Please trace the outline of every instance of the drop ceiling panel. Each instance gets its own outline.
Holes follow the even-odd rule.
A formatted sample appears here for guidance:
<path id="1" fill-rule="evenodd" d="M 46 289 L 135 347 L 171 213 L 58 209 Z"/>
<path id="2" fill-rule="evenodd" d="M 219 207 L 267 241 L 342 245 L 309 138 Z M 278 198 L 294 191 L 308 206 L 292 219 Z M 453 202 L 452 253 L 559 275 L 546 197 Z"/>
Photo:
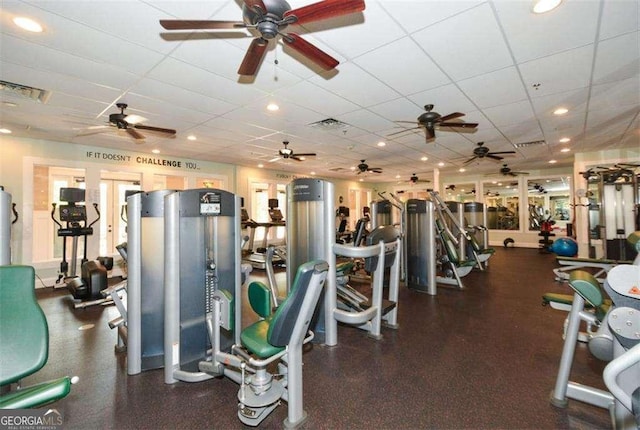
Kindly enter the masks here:
<path id="1" fill-rule="evenodd" d="M 403 95 L 407 95 L 433 88 L 450 83 L 450 80 L 412 39 L 405 37 L 367 53 L 354 59 L 354 63 L 358 65 L 390 86 Z M 389 59 L 395 57 L 398 53 L 402 53 L 403 71 L 399 72 L 398 68 L 389 63 Z"/>
<path id="2" fill-rule="evenodd" d="M 382 5 L 389 15 L 403 27 L 407 33 L 412 33 L 420 29 L 430 26 L 476 6 L 485 0 L 466 0 L 448 1 L 424 0 L 419 2 L 409 1 L 395 1 L 386 3 Z"/>
<path id="3" fill-rule="evenodd" d="M 523 1 L 498 1 L 493 3 L 499 19 L 517 63 L 521 63 L 594 43 L 597 28 L 600 3 L 595 1 L 566 1 L 552 13 L 540 14 L 531 13 L 530 3 L 523 8 Z"/>
<path id="4" fill-rule="evenodd" d="M 166 83 L 176 85 L 193 92 L 198 92 L 206 96 L 214 98 L 218 98 L 229 103 L 243 104 L 252 102 L 261 97 L 265 97 L 265 93 L 250 86 L 238 85 L 234 82 L 198 68 L 171 58 L 167 58 L 150 72 L 148 76 Z M 189 79 L 176 79 L 177 76 L 189 76 Z"/>
<path id="5" fill-rule="evenodd" d="M 360 129 L 355 133 L 350 129 L 348 129 L 346 134 L 350 137 L 361 133 L 366 130 L 366 131 L 375 133 L 390 129 L 396 126 L 395 124 L 368 110 L 362 109 L 341 115 L 339 119 L 344 122 Z"/>
<path id="6" fill-rule="evenodd" d="M 627 79 L 631 77 L 637 77 L 640 72 L 640 32 L 636 31 L 625 35 L 603 41 L 598 44 L 598 48 L 594 70 L 593 78 L 593 82 L 597 84 Z"/>
<path id="7" fill-rule="evenodd" d="M 131 85 L 138 80 L 139 76 L 113 66 L 89 60 L 31 43 L 9 36 L 3 35 L 0 53 L 2 62 L 11 62 L 24 66 L 71 76 L 80 79 L 113 88 L 124 89 Z"/>
<path id="8" fill-rule="evenodd" d="M 582 88 L 580 89 L 546 95 L 535 93 L 536 97 L 532 97 L 531 99 L 534 110 L 539 118 L 553 118 L 553 111 L 560 107 L 565 107 L 571 112 L 584 112 L 586 108 L 589 95 L 589 88 Z"/>
<path id="9" fill-rule="evenodd" d="M 116 37 L 126 42 L 132 43 L 160 52 L 167 52 L 172 48 L 159 37 L 162 28 L 157 20 L 166 18 L 166 14 L 153 7 L 138 1 L 129 1 L 127 5 L 127 13 L 119 14 L 119 9 L 117 3 L 110 2 L 90 1 L 40 1 L 31 3 L 35 6 L 46 10 L 52 13 Z M 104 17 L 112 14 L 118 14 L 119 20 L 105 20 Z M 146 17 L 143 21 L 138 18 L 142 16 Z"/>
<path id="10" fill-rule="evenodd" d="M 308 29 L 314 31 L 314 36 L 323 42 L 331 46 L 342 55 L 348 58 L 354 58 L 376 48 L 405 36 L 403 29 L 389 17 L 383 8 L 376 2 L 369 1 L 366 5 L 366 9 L 364 13 L 353 14 L 329 20 L 324 23 L 320 22 L 304 25 Z M 296 2 L 300 5 L 310 4 L 306 2 Z M 332 23 L 341 25 L 332 28 Z M 327 22 L 329 29 L 324 29 Z"/>
<path id="11" fill-rule="evenodd" d="M 607 1 L 603 3 L 602 18 L 599 35 L 601 41 L 602 40 L 620 35 L 624 33 L 636 31 L 640 29 L 640 2 L 636 1 L 622 0 L 617 1 Z"/>
<path id="12" fill-rule="evenodd" d="M 636 107 L 640 104 L 640 80 L 634 77 L 629 79 L 624 80 L 613 83 L 592 86 L 591 96 L 589 102 L 589 110 L 598 110 L 614 108 L 623 106 Z"/>
<path id="13" fill-rule="evenodd" d="M 345 63 L 340 66 L 340 73 L 343 74 L 342 79 L 327 80 L 319 76 L 309 79 L 310 82 L 332 92 L 332 93 L 351 101 L 362 107 L 366 107 L 379 104 L 384 102 L 398 98 L 400 94 L 368 73 L 363 69 L 351 63 Z M 361 90 L 366 87 L 366 91 Z"/>
<path id="14" fill-rule="evenodd" d="M 497 127 L 516 124 L 524 118 L 529 120 L 535 118 L 535 115 L 531 106 L 531 102 L 527 99 L 518 102 L 505 104 L 485 109 L 483 111 L 485 115 L 491 122 L 491 123 Z"/>
<path id="15" fill-rule="evenodd" d="M 459 80 L 486 73 L 512 65 L 513 61 L 503 37 L 490 5 L 486 3 L 461 13 L 413 34 L 414 40 L 421 45 L 434 61 L 440 65 L 446 74 L 454 80 Z"/>
<path id="16" fill-rule="evenodd" d="M 594 49 L 594 45 L 588 45 L 584 47 L 574 49 L 521 64 L 519 66 L 521 73 L 527 87 L 531 89 L 534 84 L 541 84 L 535 91 L 537 96 L 540 96 L 562 92 L 573 89 L 588 87 L 590 82 L 592 67 Z"/>
<path id="17" fill-rule="evenodd" d="M 332 117 L 359 109 L 357 105 L 318 86 L 304 81 L 299 83 L 278 91 L 275 94 L 295 103 L 303 104 L 308 108 L 329 117 Z"/>
<path id="18" fill-rule="evenodd" d="M 481 108 L 487 108 L 521 101 L 526 99 L 527 95 L 519 75 L 515 67 L 507 67 L 507 68 L 499 70 L 458 82 L 458 85 L 467 97 L 477 106 Z"/>

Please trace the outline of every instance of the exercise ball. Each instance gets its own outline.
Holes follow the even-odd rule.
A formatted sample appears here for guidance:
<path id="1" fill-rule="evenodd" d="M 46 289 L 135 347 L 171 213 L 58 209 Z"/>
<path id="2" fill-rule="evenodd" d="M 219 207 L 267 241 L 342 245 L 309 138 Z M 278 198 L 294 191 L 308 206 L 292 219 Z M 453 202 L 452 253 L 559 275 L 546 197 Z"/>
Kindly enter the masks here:
<path id="1" fill-rule="evenodd" d="M 549 248 L 549 250 L 559 256 L 572 257 L 576 256 L 578 253 L 578 245 L 576 241 L 570 238 L 560 238 L 554 241 L 554 242 Z"/>

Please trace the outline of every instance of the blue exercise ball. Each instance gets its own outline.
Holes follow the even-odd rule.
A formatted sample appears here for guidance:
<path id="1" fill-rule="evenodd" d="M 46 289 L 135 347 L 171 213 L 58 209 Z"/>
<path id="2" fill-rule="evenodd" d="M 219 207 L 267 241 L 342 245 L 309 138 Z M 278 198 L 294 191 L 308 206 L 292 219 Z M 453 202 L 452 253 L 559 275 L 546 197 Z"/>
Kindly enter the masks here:
<path id="1" fill-rule="evenodd" d="M 560 238 L 555 240 L 549 248 L 549 250 L 559 256 L 572 257 L 576 256 L 578 253 L 578 245 L 576 241 L 570 238 Z"/>

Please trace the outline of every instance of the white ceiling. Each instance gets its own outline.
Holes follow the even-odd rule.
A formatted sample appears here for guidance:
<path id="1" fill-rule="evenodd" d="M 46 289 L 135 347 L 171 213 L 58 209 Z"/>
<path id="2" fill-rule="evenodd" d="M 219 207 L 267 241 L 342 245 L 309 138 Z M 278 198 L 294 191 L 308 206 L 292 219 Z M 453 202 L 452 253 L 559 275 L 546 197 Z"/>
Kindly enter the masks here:
<path id="1" fill-rule="evenodd" d="M 479 140 L 493 151 L 518 151 L 502 160 L 515 170 L 544 169 L 553 158 L 559 167 L 573 164 L 573 153 L 640 146 L 640 2 L 636 0 L 565 0 L 557 10 L 541 15 L 532 15 L 530 0 L 366 0 L 366 11 L 290 29 L 341 61 L 335 72 L 323 72 L 280 43 L 272 43 L 255 80 L 240 79 L 236 72 L 252 39 L 247 30 L 191 33 L 168 32 L 159 27 L 159 19 L 242 19 L 241 1 L 191 1 L 3 0 L 0 4 L 0 79 L 52 91 L 47 103 L 40 103 L 0 90 L 0 126 L 12 129 L 14 135 L 145 152 L 158 149 L 165 155 L 253 166 L 263 161 L 268 168 L 327 177 L 353 178 L 351 168 L 364 158 L 370 166 L 383 168 L 384 174 L 366 176 L 366 181 L 395 181 L 396 173 L 407 179 L 413 173 L 426 175 L 443 160 L 443 172 L 455 172 L 470 155 Z M 428 103 L 439 113 L 466 112 L 465 121 L 480 123 L 475 133 L 436 130 L 436 140 L 426 144 L 424 135 L 409 132 L 388 137 L 400 127 L 396 120 L 416 120 Z M 144 124 L 177 129 L 177 137 L 170 139 L 148 135 L 145 143 L 139 145 L 113 128 L 98 134 L 84 135 L 90 126 L 105 125 L 119 100 L 130 104 L 127 113 L 146 117 Z M 318 157 L 301 162 L 267 162 L 275 157 L 286 139 L 295 153 L 316 152 Z M 39 20 L 46 30 L 39 34 L 26 33 L 13 25 L 11 19 L 19 14 Z M 497 172 L 503 163 L 486 159 L 467 167 L 473 173 Z M 326 130 L 309 124 L 331 118 L 347 123 L 347 128 Z M 518 149 L 513 144 L 544 139 L 545 144 Z M 560 105 L 569 109 L 568 115 L 556 116 L 551 112 Z M 305 0 L 289 0 L 292 9 L 314 2 Z M 281 109 L 274 113 L 264 109 L 269 102 L 276 102 Z M 557 142 L 564 136 L 572 139 L 567 145 Z M 190 133 L 198 137 L 196 141 L 186 140 Z"/>

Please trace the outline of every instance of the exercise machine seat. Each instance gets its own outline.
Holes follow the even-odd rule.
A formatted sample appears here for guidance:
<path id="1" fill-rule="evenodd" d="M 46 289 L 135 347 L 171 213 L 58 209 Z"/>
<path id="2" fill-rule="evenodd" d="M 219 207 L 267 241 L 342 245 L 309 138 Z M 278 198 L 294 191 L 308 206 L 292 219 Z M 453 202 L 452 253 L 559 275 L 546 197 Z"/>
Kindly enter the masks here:
<path id="1" fill-rule="evenodd" d="M 271 316 L 263 319 L 245 328 L 241 334 L 241 343 L 247 350 L 260 358 L 268 358 L 282 351 L 288 345 L 312 276 L 317 262 L 313 261 L 301 265 L 298 270 L 290 293 Z"/>
<path id="2" fill-rule="evenodd" d="M 9 385 L 37 372 L 45 365 L 48 359 L 48 344 L 49 338 L 47 320 L 35 297 L 35 272 L 32 266 L 0 266 L 0 364 L 0 386 Z M 69 394 L 72 381 L 68 376 L 9 392 L 0 396 L 0 408 L 5 409 L 28 408 L 36 407 L 62 398 Z"/>
<path id="3" fill-rule="evenodd" d="M 596 311 L 596 316 L 598 320 L 602 320 L 606 314 L 605 301 L 599 282 L 593 275 L 587 272 L 579 270 L 575 270 L 570 273 L 569 286 L 583 298 L 586 303 L 594 307 Z"/>

